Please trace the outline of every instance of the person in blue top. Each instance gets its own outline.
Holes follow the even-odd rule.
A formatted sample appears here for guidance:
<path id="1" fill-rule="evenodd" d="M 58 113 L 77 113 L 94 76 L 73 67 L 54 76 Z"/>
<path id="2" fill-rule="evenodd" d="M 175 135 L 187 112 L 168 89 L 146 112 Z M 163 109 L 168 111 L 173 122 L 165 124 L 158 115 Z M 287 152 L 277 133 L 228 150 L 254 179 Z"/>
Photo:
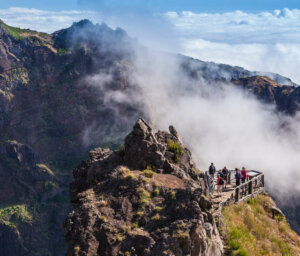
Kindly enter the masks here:
<path id="1" fill-rule="evenodd" d="M 241 183 L 242 175 L 239 169 L 236 168 L 235 170 L 236 172 L 235 176 L 236 182 L 236 186 L 239 186 Z"/>
<path id="2" fill-rule="evenodd" d="M 216 173 L 216 169 L 213 163 L 211 163 L 211 165 L 209 167 L 209 174 L 212 179 L 214 179 L 215 173 Z"/>

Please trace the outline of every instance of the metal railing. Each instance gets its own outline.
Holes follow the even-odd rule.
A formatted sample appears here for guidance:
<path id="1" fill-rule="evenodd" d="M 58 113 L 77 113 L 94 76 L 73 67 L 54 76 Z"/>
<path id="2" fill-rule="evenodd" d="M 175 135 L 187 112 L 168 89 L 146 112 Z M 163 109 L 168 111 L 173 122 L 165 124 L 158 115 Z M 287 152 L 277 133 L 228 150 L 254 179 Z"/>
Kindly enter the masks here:
<path id="1" fill-rule="evenodd" d="M 221 202 L 220 202 L 215 216 L 217 219 L 217 224 L 219 228 L 219 229 L 223 236 L 226 236 L 228 227 L 228 222 L 224 216 L 223 217 L 222 211 L 224 207 L 225 206 L 233 202 L 236 203 L 243 201 L 247 199 L 256 195 L 264 192 L 264 175 L 263 173 L 259 173 L 258 175 L 251 178 L 249 180 L 242 184 L 238 186 L 236 186 L 227 198 Z"/>

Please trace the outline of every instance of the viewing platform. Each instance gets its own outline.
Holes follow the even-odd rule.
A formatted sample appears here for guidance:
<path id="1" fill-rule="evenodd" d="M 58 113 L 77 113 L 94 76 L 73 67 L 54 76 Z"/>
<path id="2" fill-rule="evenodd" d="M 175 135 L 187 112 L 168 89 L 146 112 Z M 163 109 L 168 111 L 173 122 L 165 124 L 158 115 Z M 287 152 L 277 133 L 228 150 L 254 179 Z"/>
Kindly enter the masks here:
<path id="1" fill-rule="evenodd" d="M 247 180 L 243 183 L 236 187 L 235 176 L 235 171 L 231 170 L 229 173 L 229 182 L 227 183 L 225 189 L 225 183 L 223 186 L 223 190 L 220 197 L 218 196 L 217 189 L 216 179 L 213 180 L 209 175 L 206 175 L 207 180 L 209 185 L 209 190 L 210 194 L 209 195 L 213 202 L 212 211 L 217 221 L 218 226 L 226 230 L 227 224 L 225 219 L 222 214 L 223 207 L 232 203 L 237 203 L 248 200 L 250 198 L 256 197 L 257 195 L 265 192 L 264 174 L 262 172 L 254 170 L 247 171 Z"/>

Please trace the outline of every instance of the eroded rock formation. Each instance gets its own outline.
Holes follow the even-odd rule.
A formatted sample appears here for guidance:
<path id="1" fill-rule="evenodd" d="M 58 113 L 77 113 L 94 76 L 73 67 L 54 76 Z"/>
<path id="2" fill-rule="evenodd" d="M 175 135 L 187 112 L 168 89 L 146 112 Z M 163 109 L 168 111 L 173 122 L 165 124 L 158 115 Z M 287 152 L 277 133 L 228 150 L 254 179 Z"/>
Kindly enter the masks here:
<path id="1" fill-rule="evenodd" d="M 159 131 L 154 134 L 151 127 L 141 118 L 135 125 L 132 132 L 125 138 L 125 148 L 115 152 L 99 148 L 90 152 L 89 160 L 83 162 L 73 171 L 74 181 L 69 188 L 74 211 L 70 213 L 64 224 L 65 235 L 67 243 L 67 255 L 193 255 L 222 255 L 223 247 L 214 219 L 210 211 L 211 205 L 206 196 L 206 184 L 203 173 L 196 169 L 189 150 L 183 146 L 174 127 L 170 127 L 170 133 Z"/>

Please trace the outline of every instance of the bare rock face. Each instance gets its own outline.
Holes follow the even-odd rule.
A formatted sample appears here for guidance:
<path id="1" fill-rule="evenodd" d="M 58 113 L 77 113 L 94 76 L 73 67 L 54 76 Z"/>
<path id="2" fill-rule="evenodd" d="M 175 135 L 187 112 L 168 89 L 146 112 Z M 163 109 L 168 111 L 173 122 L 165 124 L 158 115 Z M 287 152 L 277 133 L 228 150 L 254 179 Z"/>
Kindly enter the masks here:
<path id="1" fill-rule="evenodd" d="M 231 81 L 234 85 L 242 88 L 257 96 L 261 100 L 266 103 L 274 104 L 278 110 L 292 115 L 296 113 L 299 109 L 299 94 L 300 90 L 299 87 L 284 85 L 282 85 L 267 77 L 263 76 L 255 76 L 249 77 L 241 78 L 237 80 L 233 80 Z"/>
<path id="2" fill-rule="evenodd" d="M 54 180 L 53 173 L 44 165 L 40 164 L 39 158 L 32 150 L 29 146 L 13 141 L 9 141 L 0 143 L 0 185 L 1 189 L 0 198 L 1 203 L 6 204 L 18 202 L 26 197 L 33 196 L 37 196 L 41 194 L 43 189 L 43 183 Z"/>
<path id="3" fill-rule="evenodd" d="M 196 169 L 189 150 L 184 148 L 174 127 L 170 128 L 170 133 L 160 131 L 154 134 L 151 127 L 143 119 L 139 119 L 135 125 L 132 132 L 126 137 L 124 150 L 113 152 L 108 149 L 96 149 L 90 152 L 90 159 L 82 162 L 73 172 L 74 181 L 70 186 L 70 195 L 74 210 L 66 219 L 64 225 L 65 236 L 67 244 L 67 255 L 156 255 L 189 255 L 193 256 L 204 255 L 223 255 L 223 246 L 214 219 L 210 211 L 211 203 L 203 199 L 206 192 L 206 185 L 202 173 Z"/>

